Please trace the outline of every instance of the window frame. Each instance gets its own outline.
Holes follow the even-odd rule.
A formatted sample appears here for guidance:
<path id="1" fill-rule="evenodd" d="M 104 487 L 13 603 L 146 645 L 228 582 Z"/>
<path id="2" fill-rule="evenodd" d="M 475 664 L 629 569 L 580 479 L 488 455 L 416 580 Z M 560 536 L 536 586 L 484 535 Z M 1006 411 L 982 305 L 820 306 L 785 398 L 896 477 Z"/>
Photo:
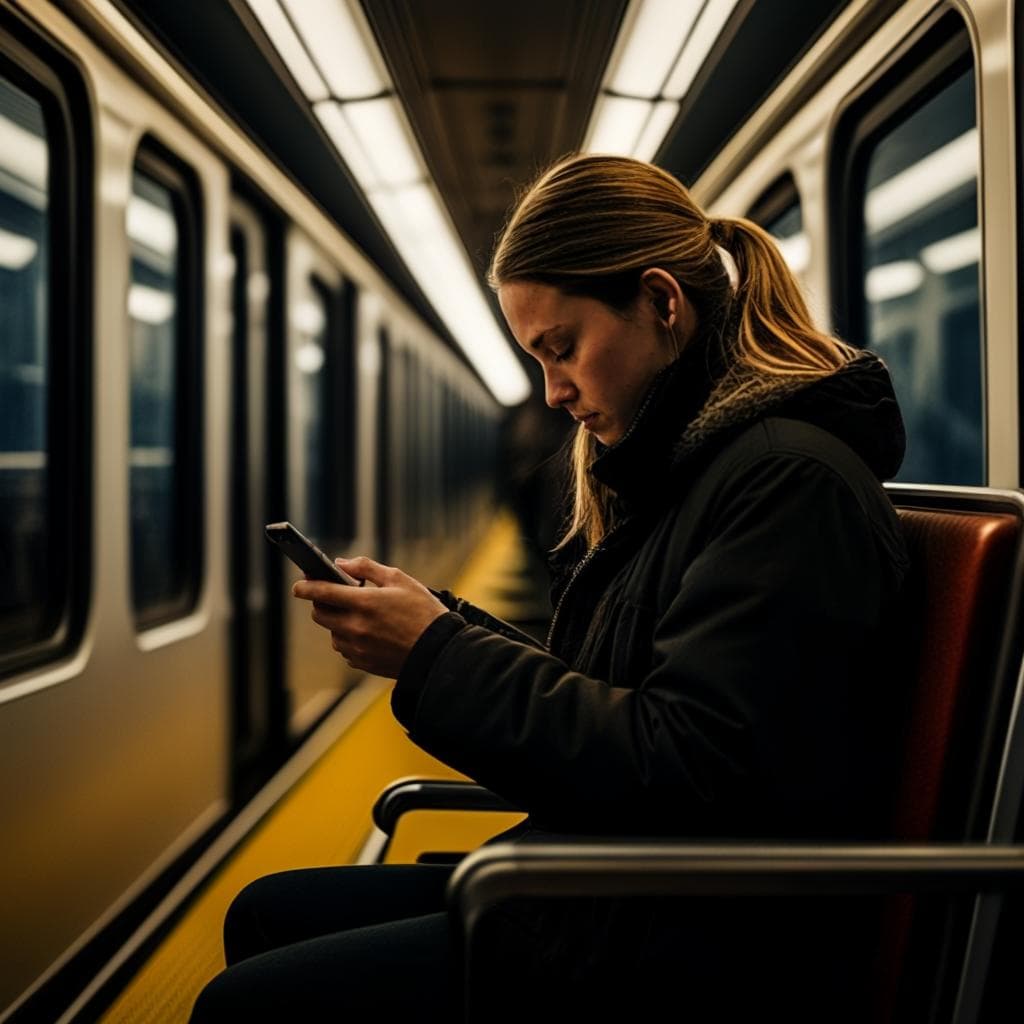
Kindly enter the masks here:
<path id="1" fill-rule="evenodd" d="M 746 217 L 765 229 L 793 205 L 804 205 L 793 171 L 787 170 L 780 175 L 765 189 L 761 193 L 749 208 Z"/>
<path id="2" fill-rule="evenodd" d="M 0 652 L 0 681 L 66 657 L 78 648 L 86 622 L 92 567 L 92 538 L 93 240 L 93 124 L 85 84 L 72 57 L 26 25 L 16 13 L 4 9 L 0 13 L 0 74 L 41 106 L 45 124 L 48 156 L 47 209 L 49 253 L 47 309 L 47 461 L 46 540 L 52 563 L 66 566 L 59 593 L 50 613 L 45 637 Z"/>
<path id="3" fill-rule="evenodd" d="M 130 534 L 132 521 L 131 500 L 131 383 L 130 358 L 128 401 L 129 429 L 125 463 L 128 470 L 129 600 L 136 631 L 142 633 L 186 617 L 195 610 L 204 579 L 205 545 L 202 526 L 204 519 L 205 452 L 203 442 L 205 430 L 205 393 L 202 363 L 205 351 L 203 233 L 205 223 L 201 189 L 197 175 L 186 162 L 149 133 L 139 142 L 131 166 L 132 173 L 140 173 L 170 191 L 180 233 L 176 261 L 179 313 L 176 324 L 175 421 L 176 508 L 172 511 L 180 530 L 180 552 L 188 557 L 183 588 L 170 599 L 141 610 L 137 605 L 133 582 L 135 555 Z"/>
<path id="4" fill-rule="evenodd" d="M 981 127 L 979 65 L 969 27 L 959 10 L 944 4 L 917 26 L 916 30 L 843 101 L 837 112 L 828 153 L 829 286 L 835 334 L 862 348 L 867 340 L 866 321 L 867 301 L 864 291 L 864 244 L 865 232 L 863 202 L 850 203 L 850 196 L 863 197 L 870 158 L 877 144 L 898 125 L 920 110 L 967 70 L 974 73 L 976 126 Z M 983 251 L 979 264 L 979 300 L 982 468 L 982 485 L 988 484 L 990 439 L 986 412 L 988 379 L 985 264 Z M 982 169 L 979 162 L 977 222 L 980 228 L 984 223 L 980 206 L 983 187 Z"/>

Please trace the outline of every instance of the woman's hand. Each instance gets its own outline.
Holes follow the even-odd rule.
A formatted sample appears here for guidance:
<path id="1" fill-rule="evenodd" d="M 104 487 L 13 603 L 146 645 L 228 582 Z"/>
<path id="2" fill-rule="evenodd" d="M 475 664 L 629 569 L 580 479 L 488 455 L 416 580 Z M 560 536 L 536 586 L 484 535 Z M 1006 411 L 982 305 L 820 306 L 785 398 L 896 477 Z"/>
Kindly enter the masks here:
<path id="1" fill-rule="evenodd" d="M 396 678 L 413 646 L 428 625 L 448 610 L 425 586 L 396 568 L 382 565 L 366 557 L 336 559 L 336 563 L 350 575 L 376 585 L 372 587 L 357 587 L 312 580 L 297 581 L 292 592 L 295 597 L 313 602 L 312 620 L 331 632 L 333 647 L 352 667 L 385 677 Z"/>

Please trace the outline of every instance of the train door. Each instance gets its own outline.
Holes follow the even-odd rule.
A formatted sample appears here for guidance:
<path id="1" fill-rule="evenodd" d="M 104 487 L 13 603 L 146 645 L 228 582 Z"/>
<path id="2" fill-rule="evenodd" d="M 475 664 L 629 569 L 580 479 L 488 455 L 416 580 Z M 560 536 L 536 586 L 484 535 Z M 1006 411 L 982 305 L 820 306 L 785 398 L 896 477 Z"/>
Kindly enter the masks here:
<path id="1" fill-rule="evenodd" d="M 230 488 L 228 537 L 231 604 L 232 786 L 235 799 L 243 799 L 273 765 L 283 745 L 285 714 L 279 651 L 273 639 L 280 629 L 280 603 L 271 601 L 270 559 L 273 555 L 263 536 L 263 525 L 270 517 L 269 488 L 274 475 L 272 463 L 282 458 L 281 448 L 270 444 L 272 405 L 269 393 L 273 376 L 268 370 L 272 288 L 271 256 L 266 223 L 253 207 L 234 196 L 231 209 L 232 292 Z"/>

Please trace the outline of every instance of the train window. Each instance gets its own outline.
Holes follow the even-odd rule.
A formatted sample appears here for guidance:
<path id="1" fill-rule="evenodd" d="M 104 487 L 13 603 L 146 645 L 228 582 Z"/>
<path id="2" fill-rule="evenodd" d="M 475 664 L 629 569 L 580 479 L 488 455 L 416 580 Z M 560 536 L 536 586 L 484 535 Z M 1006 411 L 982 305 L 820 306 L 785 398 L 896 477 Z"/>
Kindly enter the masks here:
<path id="1" fill-rule="evenodd" d="M 198 383 L 197 225 L 195 195 L 181 169 L 152 146 L 138 152 L 125 224 L 130 246 L 130 274 L 127 308 L 130 331 L 130 445 L 129 460 L 132 600 L 138 628 L 148 628 L 188 613 L 198 591 L 202 553 L 199 544 L 199 456 L 198 445 L 201 393 Z"/>
<path id="2" fill-rule="evenodd" d="M 796 275 L 802 276 L 810 264 L 811 253 L 809 239 L 804 230 L 802 205 L 795 181 L 791 174 L 786 174 L 761 195 L 747 214 L 748 218 L 756 222 L 774 237 L 787 263 Z"/>
<path id="3" fill-rule="evenodd" d="M 341 545 L 345 545 L 355 536 L 357 424 L 356 409 L 356 367 L 355 354 L 357 289 L 351 281 L 344 280 L 338 290 L 330 294 L 330 308 L 327 364 L 328 410 L 329 462 L 325 512 L 331 538 Z"/>
<path id="4" fill-rule="evenodd" d="M 52 629 L 53 614 L 46 574 L 39 571 L 38 559 L 45 556 L 47 527 L 48 443 L 47 430 L 49 346 L 48 303 L 49 278 L 48 141 L 42 106 L 32 98 L 0 77 L 0 135 L 8 139 L 0 149 L 0 528 L 5 538 L 0 547 L 0 649 L 9 650 L 37 641 Z"/>
<path id="5" fill-rule="evenodd" d="M 23 51 L 13 36 L 0 35 L 0 675 L 17 671 L 66 651 L 75 640 L 84 615 L 84 580 L 88 565 L 87 397 L 89 381 L 82 324 L 89 321 L 88 279 L 78 264 L 88 246 L 87 212 L 76 216 L 77 192 L 86 186 L 80 177 L 89 161 L 86 136 L 71 138 L 71 106 L 79 101 L 64 89 L 63 80 L 37 53 L 35 40 Z"/>
<path id="6" fill-rule="evenodd" d="M 394 521 L 394 508 L 392 500 L 392 479 L 393 475 L 392 444 L 394 434 L 392 406 L 392 348 L 388 333 L 382 326 L 378 331 L 379 369 L 376 408 L 377 458 L 375 500 L 375 529 L 379 558 L 385 562 L 391 557 L 392 525 Z"/>
<path id="7" fill-rule="evenodd" d="M 301 440 L 299 467 L 302 519 L 311 535 L 322 543 L 345 544 L 354 534 L 355 500 L 355 395 L 354 322 L 355 288 L 347 280 L 332 288 L 315 275 L 309 275 L 302 299 L 292 310 L 292 324 L 297 333 L 293 372 L 297 373 L 297 395 Z"/>
<path id="8" fill-rule="evenodd" d="M 862 229 L 858 264 L 847 283 L 853 294 L 853 336 L 887 360 L 907 427 L 907 452 L 898 480 L 938 483 L 975 484 L 984 483 L 983 358 L 980 273 L 981 242 L 978 217 L 979 142 L 976 122 L 974 70 L 963 32 L 887 98 L 863 120 L 876 123 L 865 133 L 855 158 L 857 188 L 848 194 L 860 196 L 857 216 Z"/>
<path id="9" fill-rule="evenodd" d="M 326 539 L 327 524 L 325 489 L 326 445 L 327 375 L 325 368 L 329 344 L 330 291 L 319 279 L 310 278 L 310 287 L 303 301 L 293 312 L 293 323 L 299 335 L 299 343 L 294 356 L 299 382 L 299 406 L 297 412 L 302 440 L 302 495 L 305 529 L 314 537 L 322 541 Z"/>

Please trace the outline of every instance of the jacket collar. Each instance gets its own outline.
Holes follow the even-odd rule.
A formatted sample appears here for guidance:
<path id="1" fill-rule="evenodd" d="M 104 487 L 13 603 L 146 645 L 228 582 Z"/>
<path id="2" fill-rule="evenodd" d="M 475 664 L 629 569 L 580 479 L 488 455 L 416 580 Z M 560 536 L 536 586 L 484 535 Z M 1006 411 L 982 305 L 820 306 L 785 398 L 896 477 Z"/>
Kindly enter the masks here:
<path id="1" fill-rule="evenodd" d="M 865 461 L 880 480 L 893 476 L 901 464 L 906 443 L 903 423 L 888 372 L 881 360 L 865 350 L 834 373 L 822 378 L 752 376 L 745 381 L 725 372 L 719 333 L 696 337 L 679 358 L 657 375 L 627 432 L 613 446 L 601 446 L 589 471 L 616 494 L 616 513 L 629 515 L 664 497 L 669 477 L 676 477 L 698 455 L 717 448 L 726 438 L 758 419 L 770 415 L 798 419 L 828 430 L 853 449 Z M 734 395 L 727 403 L 719 399 L 727 391 Z"/>

